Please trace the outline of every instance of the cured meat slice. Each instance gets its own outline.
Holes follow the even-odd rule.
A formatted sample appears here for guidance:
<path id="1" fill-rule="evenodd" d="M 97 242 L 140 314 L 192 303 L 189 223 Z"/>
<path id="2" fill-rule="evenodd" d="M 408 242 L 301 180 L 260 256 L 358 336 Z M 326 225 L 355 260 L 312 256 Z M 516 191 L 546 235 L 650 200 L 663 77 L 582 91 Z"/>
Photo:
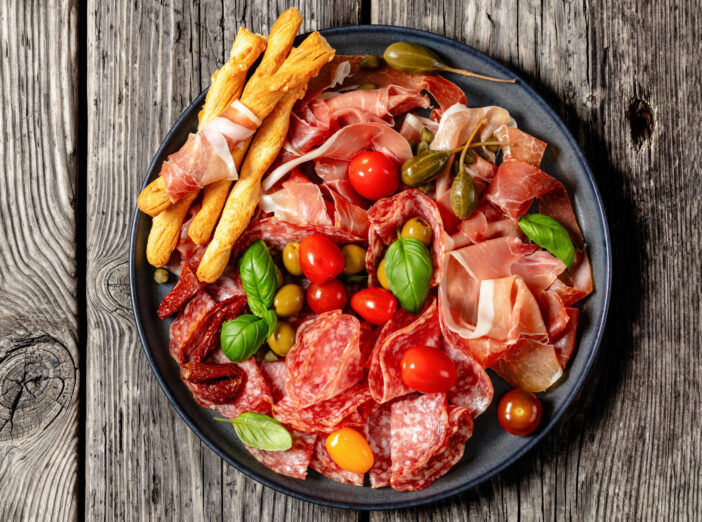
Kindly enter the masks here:
<path id="1" fill-rule="evenodd" d="M 321 314 L 303 324 L 298 328 L 295 345 L 291 348 L 285 359 L 287 368 L 286 389 L 289 398 L 304 408 L 331 398 L 356 384 L 363 376 L 363 369 L 360 364 L 361 360 L 360 343 L 360 323 L 356 317 L 335 310 Z"/>
<path id="2" fill-rule="evenodd" d="M 364 474 L 354 473 L 343 469 L 335 463 L 327 451 L 325 443 L 326 439 L 326 434 L 321 434 L 317 439 L 310 464 L 311 468 L 328 478 L 341 483 L 358 486 L 362 486 L 364 481 Z"/>
<path id="3" fill-rule="evenodd" d="M 252 222 L 233 247 L 232 259 L 237 259 L 251 243 L 259 239 L 263 239 L 269 247 L 281 251 L 287 243 L 301 240 L 310 235 L 317 233 L 323 235 L 338 244 L 359 243 L 365 242 L 365 238 L 357 236 L 348 232 L 332 227 L 294 224 L 275 218 L 263 218 Z"/>
<path id="4" fill-rule="evenodd" d="M 238 271 L 234 269 L 234 267 L 230 265 L 225 270 L 218 280 L 205 286 L 207 292 L 218 302 L 225 301 L 234 297 L 245 297 L 246 295 Z"/>
<path id="5" fill-rule="evenodd" d="M 557 292 L 553 291 L 536 291 L 534 295 L 537 301 L 546 325 L 547 325 L 549 340 L 554 340 L 566 328 L 569 318 L 566 308 Z"/>
<path id="6" fill-rule="evenodd" d="M 262 362 L 260 365 L 261 370 L 266 381 L 274 403 L 281 401 L 285 397 L 286 393 L 285 389 L 286 369 L 285 360 L 278 360 L 271 362 Z"/>
<path id="7" fill-rule="evenodd" d="M 193 297 L 204 288 L 205 284 L 199 281 L 193 269 L 186 263 L 182 269 L 179 279 L 172 289 L 163 299 L 158 308 L 158 314 L 161 319 L 164 319 L 178 311 Z"/>
<path id="8" fill-rule="evenodd" d="M 321 188 L 333 201 L 334 213 L 334 226 L 339 229 L 347 231 L 358 236 L 367 237 L 370 225 L 367 211 L 340 194 L 329 185 L 322 185 Z M 355 196 L 352 199 L 361 199 Z"/>
<path id="9" fill-rule="evenodd" d="M 568 316 L 568 320 L 565 328 L 557 339 L 554 340 L 554 346 L 558 360 L 562 368 L 564 369 L 574 349 L 576 338 L 576 334 L 580 310 L 573 308 L 567 308 L 566 311 Z"/>
<path id="10" fill-rule="evenodd" d="M 452 236 L 454 243 L 454 248 L 459 248 L 466 245 L 478 243 L 490 239 L 508 236 L 522 238 L 523 235 L 517 222 L 507 217 L 488 202 L 483 200 L 469 218 L 462 220 L 458 226 L 458 233 Z"/>
<path id="11" fill-rule="evenodd" d="M 422 129 L 425 128 L 435 133 L 438 128 L 438 123 L 430 119 L 419 116 L 409 112 L 406 116 L 400 129 L 400 133 L 409 141 L 419 142 Z"/>
<path id="12" fill-rule="evenodd" d="M 225 417 L 233 418 L 246 411 L 265 414 L 269 412 L 273 401 L 265 379 L 257 363 L 252 357 L 246 360 L 236 363 L 245 375 L 243 385 L 234 399 L 222 404 L 216 404 L 197 392 L 197 387 L 191 383 L 185 382 L 191 390 L 197 403 L 204 407 L 216 410 Z M 217 350 L 208 362 L 221 362 L 222 358 L 226 359 L 221 350 Z"/>
<path id="13" fill-rule="evenodd" d="M 425 465 L 401 477 L 393 477 L 391 484 L 394 489 L 405 491 L 414 491 L 426 488 L 433 482 L 448 472 L 462 458 L 465 448 L 465 444 L 472 434 L 473 428 L 473 422 L 469 411 L 465 408 L 448 406 L 449 432 L 442 447 L 434 453 Z"/>
<path id="14" fill-rule="evenodd" d="M 385 403 L 376 409 L 374 413 L 369 417 L 365 427 L 365 435 L 374 456 L 374 463 L 369 472 L 370 481 L 373 488 L 378 488 L 390 485 L 391 469 L 391 449 L 389 443 L 391 439 L 391 421 L 392 403 Z"/>
<path id="15" fill-rule="evenodd" d="M 324 100 L 330 111 L 331 118 L 339 121 L 342 126 L 351 123 L 355 123 L 359 121 L 368 121 L 364 115 L 367 114 L 373 117 L 384 119 L 389 118 L 391 122 L 393 115 L 402 114 L 416 108 L 428 108 L 430 104 L 428 98 L 422 96 L 418 90 L 394 85 L 366 90 L 355 90 L 343 93 L 328 99 Z"/>
<path id="16" fill-rule="evenodd" d="M 441 334 L 436 300 L 432 299 L 426 305 L 421 315 L 408 325 L 397 330 L 377 342 L 372 357 L 368 380 L 370 392 L 375 401 L 382 404 L 395 398 L 414 392 L 402 380 L 400 370 L 400 363 L 403 356 L 408 349 L 415 346 L 425 346 L 440 347 Z"/>
<path id="17" fill-rule="evenodd" d="M 541 343 L 527 339 L 519 342 L 491 366 L 499 375 L 513 386 L 532 392 L 542 392 L 559 380 L 562 375 L 562 368 L 553 345 Z"/>
<path id="18" fill-rule="evenodd" d="M 199 325 L 206 317 L 209 310 L 215 306 L 214 300 L 202 289 L 188 303 L 183 310 L 180 311 L 170 327 L 169 334 L 170 339 L 169 348 L 172 357 L 177 361 L 181 360 L 181 352 L 190 337 L 197 329 Z"/>
<path id="19" fill-rule="evenodd" d="M 474 419 L 486 410 L 492 400 L 493 394 L 493 387 L 490 378 L 482 367 L 470 354 L 463 351 L 453 344 L 450 339 L 444 338 L 441 347 L 452 360 L 456 366 L 457 380 L 453 387 L 447 393 L 447 398 L 450 403 L 467 409 Z"/>
<path id="20" fill-rule="evenodd" d="M 511 127 L 506 125 L 502 125 L 494 131 L 495 138 L 504 144 L 501 146 L 504 159 L 511 159 L 520 160 L 539 168 L 547 144 L 540 140 L 515 127 Z"/>
<path id="21" fill-rule="evenodd" d="M 392 244 L 397 238 L 397 231 L 401 229 L 405 222 L 414 217 L 423 218 L 431 227 L 433 232 L 431 248 L 432 261 L 434 270 L 430 284 L 432 287 L 438 285 L 443 275 L 444 229 L 439 209 L 434 201 L 418 189 L 408 189 L 388 198 L 379 199 L 371 208 L 367 214 L 370 221 L 369 242 L 366 258 L 366 267 L 370 280 L 370 286 L 378 286 L 376 268 L 383 256 L 384 248 Z"/>
<path id="22" fill-rule="evenodd" d="M 364 150 L 378 150 L 399 164 L 412 157 L 412 152 L 408 142 L 402 135 L 384 123 L 371 123 L 350 124 L 337 131 L 319 147 L 278 167 L 264 178 L 262 186 L 266 192 L 294 168 L 303 163 L 322 157 L 340 161 L 350 161 L 360 152 Z"/>
<path id="23" fill-rule="evenodd" d="M 391 437 L 390 441 L 391 461 L 391 484 L 401 480 L 415 470 L 424 466 L 439 449 L 443 446 L 449 431 L 449 421 L 445 394 L 422 394 L 395 401 L 391 407 Z"/>
<path id="24" fill-rule="evenodd" d="M 305 479 L 311 462 L 317 439 L 317 435 L 313 433 L 302 433 L 295 430 L 289 429 L 292 437 L 292 447 L 285 451 L 267 451 L 245 446 L 254 457 L 265 466 L 281 474 L 291 477 L 301 479 Z"/>

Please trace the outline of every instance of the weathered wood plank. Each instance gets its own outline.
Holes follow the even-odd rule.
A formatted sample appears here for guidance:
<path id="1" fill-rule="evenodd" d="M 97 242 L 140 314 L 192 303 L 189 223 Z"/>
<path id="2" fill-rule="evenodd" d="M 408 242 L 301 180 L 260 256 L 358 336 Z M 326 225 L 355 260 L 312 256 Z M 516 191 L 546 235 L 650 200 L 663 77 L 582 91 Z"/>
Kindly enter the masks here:
<path id="1" fill-rule="evenodd" d="M 4 169 L 0 182 L 0 294 L 3 303 L 0 309 L 0 492 L 0 520 L 70 520 L 78 518 L 78 406 L 79 367 L 77 306 L 75 197 L 77 182 L 76 135 L 77 113 L 77 14 L 75 5 L 67 1 L 45 2 L 8 1 L 0 3 L 0 108 L 3 124 L 0 130 L 0 164 Z"/>
<path id="2" fill-rule="evenodd" d="M 88 138 L 88 229 L 87 234 L 88 346 L 96 347 L 87 353 L 86 517 L 90 519 L 167 519 L 210 520 L 226 517 L 241 521 L 258 512 L 260 519 L 356 519 L 353 513 L 325 509 L 288 498 L 251 481 L 224 463 L 198 440 L 172 410 L 153 377 L 139 345 L 130 309 L 127 274 L 128 228 L 140 184 L 159 143 L 183 109 L 208 84 L 211 73 L 225 60 L 239 24 L 264 34 L 288 4 L 206 1 L 194 4 L 185 0 L 178 2 L 116 4 L 93 2 L 88 7 L 88 113 L 90 132 Z M 357 23 L 360 10 L 357 2 L 344 0 L 331 9 L 321 7 L 321 2 L 294 2 L 306 17 L 304 29 Z"/>
<path id="3" fill-rule="evenodd" d="M 472 45 L 513 68 L 537 89 L 566 122 L 587 155 L 605 200 L 615 247 L 614 287 L 608 334 L 583 392 L 550 436 L 526 457 L 488 483 L 454 500 L 416 510 L 371 514 L 371 520 L 548 519 L 696 519 L 702 511 L 701 485 L 698 462 L 702 447 L 699 408 L 702 380 L 696 349 L 701 345 L 700 307 L 702 243 L 695 218 L 700 215 L 702 196 L 699 181 L 702 150 L 680 139 L 684 129 L 695 128 L 702 117 L 701 70 L 698 57 L 702 20 L 694 2 L 600 2 L 516 1 L 456 2 L 445 0 L 431 3 L 373 0 L 371 22 L 411 26 L 440 33 Z"/>

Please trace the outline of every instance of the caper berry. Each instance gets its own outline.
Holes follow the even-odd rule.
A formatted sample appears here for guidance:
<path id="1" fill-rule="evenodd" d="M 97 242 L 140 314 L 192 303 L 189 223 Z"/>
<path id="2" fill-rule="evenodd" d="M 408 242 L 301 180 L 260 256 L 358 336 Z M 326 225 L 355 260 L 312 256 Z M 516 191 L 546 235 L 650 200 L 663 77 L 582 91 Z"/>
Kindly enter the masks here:
<path id="1" fill-rule="evenodd" d="M 153 278 L 155 282 L 159 284 L 163 284 L 167 283 L 169 278 L 169 274 L 167 270 L 163 268 L 159 268 L 154 271 Z"/>
<path id="2" fill-rule="evenodd" d="M 450 191 L 450 204 L 452 212 L 460 219 L 466 219 L 473 213 L 477 205 L 477 194 L 475 185 L 473 179 L 470 174 L 463 169 L 461 169 L 454 179 Z"/>
<path id="3" fill-rule="evenodd" d="M 421 154 L 430 150 L 430 145 L 428 142 L 421 140 L 417 146 L 417 154 Z"/>
<path id="4" fill-rule="evenodd" d="M 267 342 L 272 351 L 278 356 L 285 357 L 295 342 L 295 330 L 289 323 L 279 320 L 273 332 Z"/>
<path id="5" fill-rule="evenodd" d="M 375 55 L 367 55 L 361 60 L 360 65 L 361 69 L 368 71 L 377 70 L 382 66 L 382 62 L 380 57 Z"/>
<path id="6" fill-rule="evenodd" d="M 407 42 L 395 42 L 386 48 L 383 56 L 385 60 L 392 68 L 409 73 L 421 73 L 434 72 L 443 70 L 446 66 L 436 54 L 424 46 Z"/>
<path id="7" fill-rule="evenodd" d="M 426 142 L 429 144 L 433 141 L 434 137 L 434 133 L 426 127 L 423 127 L 420 136 L 420 138 L 422 142 Z"/>
<path id="8" fill-rule="evenodd" d="M 286 284 L 278 290 L 274 298 L 274 307 L 278 316 L 283 317 L 290 317 L 300 312 L 304 303 L 304 294 L 302 289 L 297 284 Z"/>
<path id="9" fill-rule="evenodd" d="M 284 247 L 283 254 L 283 263 L 287 271 L 294 276 L 302 276 L 302 271 L 299 260 L 299 242 L 291 242 Z"/>
<path id="10" fill-rule="evenodd" d="M 432 230 L 428 223 L 423 218 L 412 218 L 404 224 L 400 235 L 404 238 L 411 238 L 416 239 L 423 243 L 426 247 L 430 244 L 432 239 Z"/>
<path id="11" fill-rule="evenodd" d="M 428 150 L 411 158 L 404 162 L 401 168 L 401 177 L 404 184 L 411 186 L 415 186 L 423 184 L 436 178 L 442 171 L 453 151 L 444 151 Z"/>
<path id="12" fill-rule="evenodd" d="M 342 246 L 341 250 L 345 260 L 344 268 L 342 274 L 351 275 L 357 274 L 363 271 L 365 267 L 365 262 L 366 250 L 358 245 L 352 244 Z"/>

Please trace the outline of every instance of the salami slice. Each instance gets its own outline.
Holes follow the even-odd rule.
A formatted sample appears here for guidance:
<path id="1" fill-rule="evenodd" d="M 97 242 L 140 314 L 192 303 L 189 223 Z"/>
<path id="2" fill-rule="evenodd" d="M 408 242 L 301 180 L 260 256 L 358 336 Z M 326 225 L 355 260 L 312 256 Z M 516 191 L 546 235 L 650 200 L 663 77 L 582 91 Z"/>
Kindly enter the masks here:
<path id="1" fill-rule="evenodd" d="M 179 279 L 172 289 L 163 299 L 158 308 L 158 314 L 161 319 L 165 319 L 174 313 L 178 311 L 205 286 L 205 283 L 200 282 L 196 276 L 194 268 L 188 264 L 184 264 Z"/>
<path id="2" fill-rule="evenodd" d="M 431 226 L 433 233 L 431 249 L 432 260 L 434 269 L 430 285 L 435 286 L 440 283 L 443 273 L 444 235 L 444 227 L 439 210 L 435 202 L 418 189 L 408 189 L 388 198 L 380 199 L 369 209 L 368 216 L 370 221 L 369 242 L 366 258 L 366 269 L 370 277 L 370 286 L 378 286 L 376 269 L 383 256 L 383 250 L 397 239 L 397 231 L 401 229 L 405 222 L 414 217 L 422 218 Z"/>
<path id="3" fill-rule="evenodd" d="M 302 409 L 287 396 L 273 406 L 272 410 L 275 418 L 282 423 L 290 425 L 295 429 L 305 432 L 322 432 L 327 433 L 344 426 L 363 427 L 365 423 L 362 406 L 371 400 L 367 385 L 363 384 L 358 384 L 328 400 L 313 405 L 307 408 Z"/>
<path id="4" fill-rule="evenodd" d="M 286 390 L 290 399 L 304 408 L 331 398 L 356 384 L 363 376 L 363 369 L 360 364 L 361 360 L 360 345 L 360 323 L 355 317 L 336 310 L 321 314 L 300 326 L 297 333 L 296 342 L 286 357 L 287 376 L 286 381 Z"/>
<path id="5" fill-rule="evenodd" d="M 200 290 L 188 303 L 183 310 L 180 311 L 170 327 L 170 336 L 169 349 L 172 357 L 177 361 L 181 360 L 181 351 L 193 333 L 197 330 L 199 325 L 206 317 L 210 309 L 216 305 L 214 301 L 204 290 Z"/>
<path id="6" fill-rule="evenodd" d="M 373 414 L 369 417 L 365 427 L 365 435 L 374 456 L 374 463 L 369 472 L 370 481 L 373 488 L 378 488 L 390 485 L 391 467 L 391 449 L 389 443 L 391 439 L 391 413 L 392 403 L 386 403 L 377 408 Z"/>
<path id="7" fill-rule="evenodd" d="M 426 464 L 430 459 L 443 445 L 448 435 L 449 423 L 445 393 L 415 395 L 394 402 L 391 407 L 391 438 L 390 442 L 391 458 L 391 483 L 402 479 L 410 473 Z"/>
<path id="8" fill-rule="evenodd" d="M 291 448 L 285 451 L 267 451 L 245 446 L 254 457 L 265 466 L 278 473 L 291 477 L 301 479 L 305 479 L 314 452 L 317 435 L 304 433 L 289 429 L 292 437 L 293 443 Z"/>
<path id="9" fill-rule="evenodd" d="M 448 406 L 449 432 L 444 443 L 430 458 L 424 465 L 400 477 L 393 476 L 391 484 L 394 489 L 405 491 L 414 491 L 426 488 L 434 481 L 448 472 L 462 458 L 467 440 L 472 435 L 473 423 L 470 412 L 465 408 Z"/>
<path id="10" fill-rule="evenodd" d="M 422 314 L 407 325 L 402 327 L 385 337 L 381 331 L 381 338 L 374 348 L 369 375 L 369 387 L 371 395 L 375 401 L 382 404 L 403 395 L 413 392 L 402 380 L 400 372 L 400 362 L 407 349 L 416 346 L 430 346 L 439 348 L 441 339 L 438 311 L 436 300 L 432 298 L 426 305 Z M 400 325 L 408 320 L 405 315 L 400 315 L 397 320 Z M 415 317 L 403 312 L 413 318 Z"/>
<path id="11" fill-rule="evenodd" d="M 326 439 L 326 434 L 320 434 L 317 439 L 310 463 L 311 468 L 328 478 L 341 483 L 358 486 L 362 486 L 364 481 L 364 474 L 350 472 L 343 469 L 335 463 L 327 451 L 325 443 Z"/>
<path id="12" fill-rule="evenodd" d="M 286 371 L 285 360 L 279 360 L 272 362 L 262 362 L 260 366 L 261 370 L 270 390 L 274 403 L 281 401 L 286 395 L 285 387 Z"/>
<path id="13" fill-rule="evenodd" d="M 471 355 L 461 351 L 459 347 L 446 338 L 442 339 L 442 348 L 455 364 L 458 378 L 455 384 L 447 393 L 447 399 L 453 404 L 466 408 L 474 418 L 484 412 L 492 401 L 493 393 L 493 388 L 490 378 L 482 367 Z"/>

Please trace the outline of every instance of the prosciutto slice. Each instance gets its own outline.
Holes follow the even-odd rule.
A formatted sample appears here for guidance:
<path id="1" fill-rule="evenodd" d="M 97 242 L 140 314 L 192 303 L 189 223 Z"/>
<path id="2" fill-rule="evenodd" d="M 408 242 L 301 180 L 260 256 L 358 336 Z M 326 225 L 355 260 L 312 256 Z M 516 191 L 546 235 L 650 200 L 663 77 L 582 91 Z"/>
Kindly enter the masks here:
<path id="1" fill-rule="evenodd" d="M 501 146 L 504 159 L 514 159 L 522 161 L 539 168 L 547 144 L 519 129 L 505 125 L 502 125 L 495 130 L 494 134 L 498 141 L 504 144 Z"/>
<path id="2" fill-rule="evenodd" d="M 162 166 L 160 174 L 164 181 L 167 194 L 173 203 L 177 202 L 183 195 L 201 188 L 208 184 L 225 179 L 235 180 L 238 176 L 231 154 L 233 149 L 253 134 L 262 122 L 246 107 L 237 100 L 220 115 L 212 120 L 198 134 L 190 134 L 182 148 L 169 156 Z"/>

